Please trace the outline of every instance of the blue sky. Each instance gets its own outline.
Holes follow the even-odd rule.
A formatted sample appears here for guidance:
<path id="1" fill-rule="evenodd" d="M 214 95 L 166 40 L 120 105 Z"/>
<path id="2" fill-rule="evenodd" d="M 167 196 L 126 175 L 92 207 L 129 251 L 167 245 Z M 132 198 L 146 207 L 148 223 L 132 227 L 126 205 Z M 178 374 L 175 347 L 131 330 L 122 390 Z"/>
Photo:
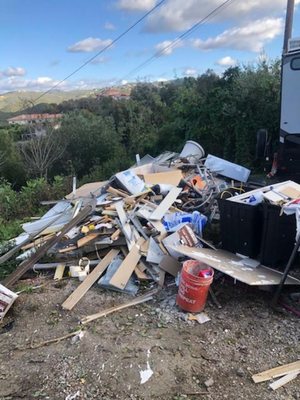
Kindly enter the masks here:
<path id="1" fill-rule="evenodd" d="M 210 68 L 221 74 L 230 64 L 255 62 L 263 52 L 272 59 L 281 55 L 286 0 L 234 0 L 207 23 L 201 26 L 188 37 L 172 48 L 164 51 L 166 46 L 216 7 L 222 4 L 224 0 L 165 0 L 163 4 L 145 20 L 95 61 L 83 69 L 60 87 L 65 90 L 76 88 L 95 88 L 120 83 L 125 76 L 128 81 L 145 80 L 162 80 L 185 76 L 195 76 Z M 0 52 L 0 92 L 16 90 L 46 90 L 70 73 L 121 33 L 155 5 L 159 0 L 0 0 L 0 25 L 1 29 Z M 158 50 L 163 50 L 163 55 L 137 73 L 127 75 L 134 69 L 154 54 Z M 294 37 L 300 36 L 300 16 L 298 8 L 300 0 L 296 0 L 296 10 L 294 20 Z"/>

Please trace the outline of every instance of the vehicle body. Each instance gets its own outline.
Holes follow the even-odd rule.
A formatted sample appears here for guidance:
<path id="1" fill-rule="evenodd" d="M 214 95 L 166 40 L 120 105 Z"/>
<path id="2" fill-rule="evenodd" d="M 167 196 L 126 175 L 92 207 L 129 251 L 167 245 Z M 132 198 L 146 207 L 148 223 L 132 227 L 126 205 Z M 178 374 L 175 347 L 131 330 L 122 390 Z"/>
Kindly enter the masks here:
<path id="1" fill-rule="evenodd" d="M 300 38 L 298 39 L 290 39 L 289 42 L 288 51 L 283 55 L 282 62 L 281 85 L 281 104 L 280 127 L 280 143 L 278 157 L 278 171 L 279 175 L 284 174 L 291 178 L 300 182 Z"/>

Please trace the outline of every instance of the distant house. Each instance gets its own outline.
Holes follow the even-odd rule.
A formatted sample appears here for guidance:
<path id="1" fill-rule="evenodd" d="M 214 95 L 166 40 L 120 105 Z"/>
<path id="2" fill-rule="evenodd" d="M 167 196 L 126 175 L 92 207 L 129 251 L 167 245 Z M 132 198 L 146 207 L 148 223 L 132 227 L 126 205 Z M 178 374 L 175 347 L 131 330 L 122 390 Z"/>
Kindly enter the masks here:
<path id="1" fill-rule="evenodd" d="M 27 133 L 22 136 L 23 140 L 29 139 L 35 136 L 43 136 L 46 132 L 46 128 L 50 125 L 53 129 L 57 129 L 60 127 L 61 121 L 63 114 L 54 114 L 44 113 L 42 114 L 24 114 L 14 117 L 8 119 L 7 122 L 11 124 L 24 126 L 29 128 Z"/>
<path id="2" fill-rule="evenodd" d="M 130 94 L 115 88 L 109 88 L 103 90 L 95 96 L 99 97 L 97 98 L 105 97 L 109 97 L 115 99 L 115 100 L 128 99 L 130 98 Z"/>

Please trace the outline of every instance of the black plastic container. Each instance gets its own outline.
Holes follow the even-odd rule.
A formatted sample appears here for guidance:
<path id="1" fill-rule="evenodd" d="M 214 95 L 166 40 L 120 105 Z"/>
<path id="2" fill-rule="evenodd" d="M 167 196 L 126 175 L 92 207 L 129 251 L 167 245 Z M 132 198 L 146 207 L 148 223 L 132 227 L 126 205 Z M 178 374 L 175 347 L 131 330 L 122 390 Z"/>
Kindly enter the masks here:
<path id="1" fill-rule="evenodd" d="M 293 249 L 295 243 L 296 229 L 296 220 L 295 215 L 288 216 L 284 214 L 280 216 L 281 207 L 267 204 L 263 204 L 263 219 L 264 219 L 260 258 L 261 264 L 272 267 L 282 269 L 287 263 Z"/>
<path id="2" fill-rule="evenodd" d="M 220 228 L 221 232 L 222 248 L 233 253 L 239 253 L 252 258 L 258 257 L 261 247 L 261 243 L 264 217 L 261 205 L 251 205 L 222 199 L 218 199 L 218 202 L 220 214 Z"/>

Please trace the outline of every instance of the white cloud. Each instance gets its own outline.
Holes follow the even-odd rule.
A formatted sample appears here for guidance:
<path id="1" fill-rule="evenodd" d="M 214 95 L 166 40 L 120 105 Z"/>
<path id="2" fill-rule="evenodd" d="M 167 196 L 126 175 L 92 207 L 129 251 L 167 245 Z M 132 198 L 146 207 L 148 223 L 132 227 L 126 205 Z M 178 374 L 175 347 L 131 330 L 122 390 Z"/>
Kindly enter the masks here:
<path id="1" fill-rule="evenodd" d="M 6 69 L 2 71 L 0 71 L 0 77 L 4 76 L 6 77 L 23 76 L 26 74 L 26 70 L 24 68 L 20 67 L 11 67 L 11 66 Z"/>
<path id="2" fill-rule="evenodd" d="M 66 49 L 70 52 L 91 52 L 98 51 L 104 48 L 112 43 L 112 39 L 101 40 L 103 39 L 90 37 L 83 40 L 79 41 L 72 45 Z"/>
<path id="3" fill-rule="evenodd" d="M 160 7 L 157 11 L 150 15 L 146 24 L 146 30 L 152 32 L 182 31 L 190 27 L 198 21 L 205 17 L 221 4 L 221 0 L 201 0 L 201 5 L 198 0 L 168 0 L 165 4 Z M 249 0 L 245 1 L 235 1 L 229 5 L 221 9 L 209 22 L 233 22 L 241 25 L 255 19 L 261 19 L 266 17 L 273 18 L 284 15 L 286 5 L 286 0 Z M 296 0 L 296 4 L 300 4 L 300 0 Z M 134 0 L 132 3 L 136 3 Z"/>
<path id="4" fill-rule="evenodd" d="M 237 61 L 230 56 L 225 56 L 217 61 L 216 64 L 223 67 L 228 67 L 233 66 L 237 64 Z"/>
<path id="5" fill-rule="evenodd" d="M 104 25 L 104 29 L 113 31 L 113 30 L 117 29 L 116 28 L 114 24 L 110 22 L 106 22 Z"/>
<path id="6" fill-rule="evenodd" d="M 118 3 L 118 8 L 129 11 L 148 11 L 154 7 L 156 3 L 156 0 L 119 0 Z"/>
<path id="7" fill-rule="evenodd" d="M 198 73 L 197 69 L 190 67 L 186 68 L 183 72 L 183 76 L 185 76 L 194 77 L 198 75 Z"/>
<path id="8" fill-rule="evenodd" d="M 195 47 L 204 50 L 210 50 L 220 48 L 227 48 L 239 50 L 243 50 L 256 52 L 260 52 L 265 44 L 266 43 L 272 40 L 282 32 L 283 28 L 283 18 L 264 18 L 264 19 L 253 21 L 242 27 L 235 27 L 224 31 L 224 32 L 213 38 L 209 38 L 205 40 L 195 39 L 192 42 Z"/>
<path id="9" fill-rule="evenodd" d="M 168 56 L 166 55 L 171 55 L 176 48 L 184 47 L 182 46 L 184 45 L 183 41 L 176 41 L 176 42 L 168 40 L 166 40 L 164 41 L 159 43 L 155 46 L 156 52 L 157 50 L 156 55 L 159 56 L 163 55 Z"/>
<path id="10" fill-rule="evenodd" d="M 0 78 L 0 93 L 3 93 L 13 91 L 45 91 L 51 88 L 55 85 L 59 83 L 59 81 L 47 76 L 45 77 L 38 77 L 34 79 L 27 79 L 19 77 Z M 91 90 L 96 88 L 100 88 L 113 85 L 115 78 L 108 80 L 93 79 L 88 79 L 73 81 L 68 81 L 64 82 L 57 87 L 56 90 L 69 91 L 69 90 L 82 89 Z"/>

